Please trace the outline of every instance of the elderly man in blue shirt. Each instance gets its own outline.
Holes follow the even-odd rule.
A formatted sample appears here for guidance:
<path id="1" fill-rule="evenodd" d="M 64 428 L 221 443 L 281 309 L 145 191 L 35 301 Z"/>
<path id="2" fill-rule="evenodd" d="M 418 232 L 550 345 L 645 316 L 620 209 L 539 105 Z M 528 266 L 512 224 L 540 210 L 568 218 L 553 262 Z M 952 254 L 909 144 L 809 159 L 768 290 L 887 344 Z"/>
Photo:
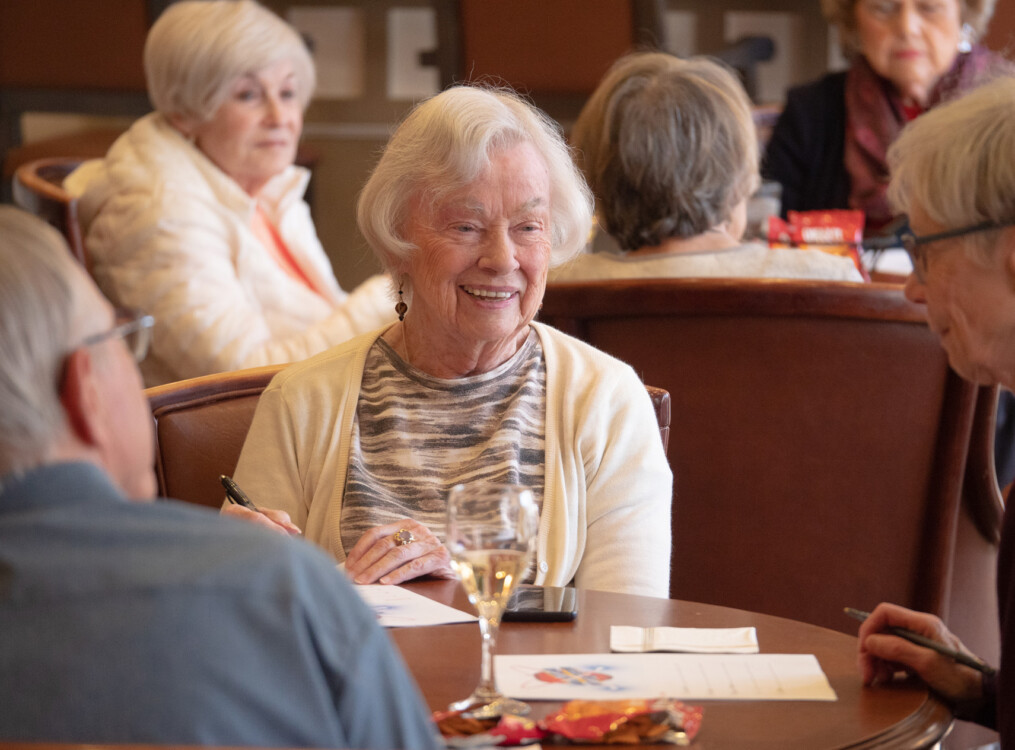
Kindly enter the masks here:
<path id="1" fill-rule="evenodd" d="M 0 739 L 103 743 L 114 742 L 435 750 L 438 738 L 413 682 L 375 618 L 324 554 L 300 540 L 288 539 L 201 509 L 170 501 L 148 504 L 155 492 L 151 419 L 135 360 L 144 354 L 152 319 L 115 313 L 70 255 L 59 234 L 32 216 L 0 205 L 0 634 Z"/>

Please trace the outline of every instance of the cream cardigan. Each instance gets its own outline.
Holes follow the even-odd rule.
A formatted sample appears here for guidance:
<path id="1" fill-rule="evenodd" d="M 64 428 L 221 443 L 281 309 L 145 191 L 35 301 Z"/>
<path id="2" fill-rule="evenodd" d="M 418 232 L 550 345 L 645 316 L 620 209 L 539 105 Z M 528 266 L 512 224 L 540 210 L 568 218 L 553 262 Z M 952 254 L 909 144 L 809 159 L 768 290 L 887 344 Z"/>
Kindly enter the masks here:
<path id="1" fill-rule="evenodd" d="M 669 596 L 669 581 L 672 475 L 662 447 L 655 413 L 644 386 L 629 366 L 548 326 L 533 324 L 541 340 L 547 369 L 545 489 L 536 556 L 536 583 L 561 586 L 573 580 L 578 587 L 662 597 Z M 288 368 L 276 377 L 262 395 L 236 470 L 236 480 L 259 505 L 286 511 L 311 541 L 320 544 L 340 561 L 345 559 L 340 526 L 351 433 L 367 351 L 383 331 L 379 330 Z"/>

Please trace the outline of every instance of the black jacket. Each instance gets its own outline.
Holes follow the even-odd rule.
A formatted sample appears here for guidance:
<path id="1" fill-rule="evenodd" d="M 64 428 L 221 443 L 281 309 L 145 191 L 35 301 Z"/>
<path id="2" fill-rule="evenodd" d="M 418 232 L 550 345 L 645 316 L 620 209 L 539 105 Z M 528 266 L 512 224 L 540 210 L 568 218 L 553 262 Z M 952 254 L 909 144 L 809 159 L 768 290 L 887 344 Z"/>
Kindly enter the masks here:
<path id="1" fill-rule="evenodd" d="M 814 82 L 790 90 L 784 110 L 774 128 L 762 165 L 762 178 L 782 184 L 782 215 L 791 210 L 848 209 L 850 181 L 844 165 L 844 150 L 846 126 L 845 87 L 846 72 L 831 73 Z"/>

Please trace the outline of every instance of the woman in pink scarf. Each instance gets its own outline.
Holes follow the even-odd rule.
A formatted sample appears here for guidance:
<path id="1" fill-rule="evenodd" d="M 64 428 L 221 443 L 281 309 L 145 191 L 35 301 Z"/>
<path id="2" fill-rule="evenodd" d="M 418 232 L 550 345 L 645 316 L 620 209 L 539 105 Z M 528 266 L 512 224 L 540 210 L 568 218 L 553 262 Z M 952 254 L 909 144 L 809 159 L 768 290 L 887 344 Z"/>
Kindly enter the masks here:
<path id="1" fill-rule="evenodd" d="M 940 103 L 972 89 L 981 81 L 1008 66 L 1004 59 L 975 44 L 993 13 L 995 0 L 822 0 L 822 9 L 829 22 L 838 28 L 844 53 L 852 62 L 849 71 L 830 74 L 813 83 L 791 90 L 768 147 L 763 168 L 764 177 L 782 184 L 783 211 L 850 208 L 865 211 L 867 234 L 875 233 L 892 218 L 885 196 L 889 175 L 884 155 L 906 123 Z"/>

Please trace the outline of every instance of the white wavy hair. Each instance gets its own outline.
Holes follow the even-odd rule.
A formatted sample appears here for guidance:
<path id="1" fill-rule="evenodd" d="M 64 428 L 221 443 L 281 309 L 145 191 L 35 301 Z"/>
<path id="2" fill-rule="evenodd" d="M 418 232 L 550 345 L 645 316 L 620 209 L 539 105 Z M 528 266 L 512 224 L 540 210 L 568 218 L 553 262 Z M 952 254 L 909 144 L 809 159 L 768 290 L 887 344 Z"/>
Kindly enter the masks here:
<path id="1" fill-rule="evenodd" d="M 521 143 L 530 143 L 545 161 L 550 179 L 551 267 L 567 262 L 583 248 L 592 224 L 593 198 L 572 158 L 571 152 L 555 122 L 509 89 L 464 85 L 451 88 L 418 104 L 394 133 L 359 197 L 357 208 L 358 227 L 389 273 L 417 248 L 404 235 L 413 201 L 434 207 L 450 194 L 474 181 L 489 167 L 491 150 Z"/>
<path id="2" fill-rule="evenodd" d="M 988 221 L 1015 221 L 1015 119 L 1015 76 L 1006 75 L 995 79 L 952 101 L 934 108 L 910 123 L 888 151 L 888 162 L 891 179 L 887 195 L 895 211 L 910 212 L 916 205 L 934 222 L 948 228 L 958 228 Z M 985 254 L 995 245 L 996 233 L 969 235 L 967 245 Z"/>
<path id="3" fill-rule="evenodd" d="M 302 38 L 296 30 L 278 16 L 252 0 L 182 0 L 171 5 L 161 14 L 149 32 L 144 49 L 144 65 L 149 96 L 155 109 L 166 116 L 178 115 L 204 122 L 210 120 L 226 98 L 233 82 L 244 75 L 261 70 L 283 60 L 292 62 L 295 68 L 297 95 L 305 110 L 311 98 L 317 81 L 313 61 Z"/>

